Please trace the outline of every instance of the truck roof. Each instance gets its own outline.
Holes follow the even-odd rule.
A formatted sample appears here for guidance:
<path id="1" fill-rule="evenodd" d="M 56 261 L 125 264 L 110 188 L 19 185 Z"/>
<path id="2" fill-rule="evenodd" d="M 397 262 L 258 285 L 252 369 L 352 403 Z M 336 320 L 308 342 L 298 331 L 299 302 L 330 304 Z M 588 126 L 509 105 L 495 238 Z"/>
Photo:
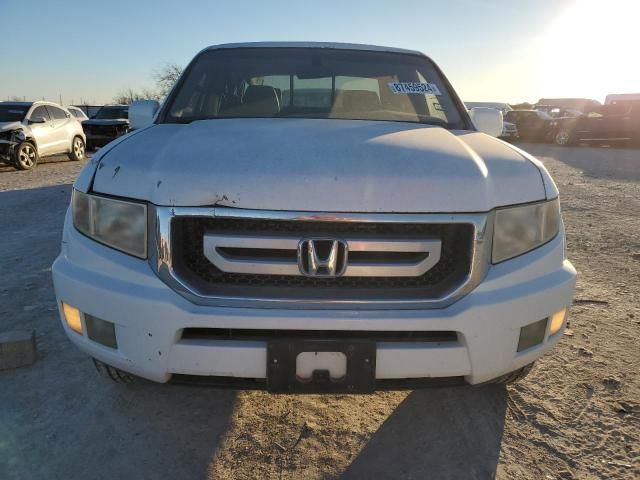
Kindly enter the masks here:
<path id="1" fill-rule="evenodd" d="M 363 44 L 324 42 L 248 42 L 244 43 L 232 43 L 213 45 L 206 48 L 202 51 L 221 49 L 246 48 L 315 48 L 353 50 L 375 51 L 410 54 L 414 55 L 425 56 L 422 52 L 412 50 L 390 47 Z"/>

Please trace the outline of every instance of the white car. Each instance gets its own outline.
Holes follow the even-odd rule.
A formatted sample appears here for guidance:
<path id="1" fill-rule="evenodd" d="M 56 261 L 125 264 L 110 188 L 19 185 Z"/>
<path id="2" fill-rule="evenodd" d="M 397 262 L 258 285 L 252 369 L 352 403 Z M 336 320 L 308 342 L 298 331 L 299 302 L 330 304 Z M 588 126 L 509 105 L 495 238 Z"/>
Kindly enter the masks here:
<path id="1" fill-rule="evenodd" d="M 26 170 L 35 167 L 40 157 L 59 154 L 67 154 L 71 160 L 79 161 L 85 157 L 85 145 L 86 139 L 81 124 L 63 107 L 51 102 L 37 101 L 39 102 L 0 102 L 0 162 L 14 165 L 17 169 Z"/>
<path id="2" fill-rule="evenodd" d="M 132 103 L 129 118 L 135 131 L 103 147 L 76 179 L 63 233 L 62 250 L 52 269 L 63 328 L 72 342 L 93 358 L 99 370 L 114 380 L 128 382 L 140 377 L 157 382 L 189 382 L 268 389 L 272 392 L 369 392 L 380 389 L 512 381 L 525 375 L 532 363 L 560 341 L 574 293 L 576 273 L 567 257 L 557 188 L 544 166 L 530 155 L 495 138 L 502 130 L 501 113 L 494 109 L 466 109 L 438 67 L 420 52 L 362 45 L 323 43 L 255 43 L 212 46 L 197 54 L 160 109 L 153 100 Z"/>
<path id="3" fill-rule="evenodd" d="M 504 115 L 513 109 L 508 103 L 500 102 L 464 102 L 468 110 L 475 108 L 493 108 L 499 110 Z"/>
<path id="4" fill-rule="evenodd" d="M 74 106 L 68 106 L 67 109 L 78 121 L 82 122 L 89 119 L 89 118 L 82 109 L 79 108 Z"/>

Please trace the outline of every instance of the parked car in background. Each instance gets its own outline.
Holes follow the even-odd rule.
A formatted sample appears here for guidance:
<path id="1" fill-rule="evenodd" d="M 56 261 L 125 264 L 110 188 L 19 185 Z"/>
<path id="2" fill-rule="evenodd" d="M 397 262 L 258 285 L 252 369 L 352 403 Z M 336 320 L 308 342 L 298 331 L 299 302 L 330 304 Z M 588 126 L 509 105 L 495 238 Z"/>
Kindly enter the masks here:
<path id="1" fill-rule="evenodd" d="M 605 101 L 605 105 L 609 105 L 627 102 L 640 102 L 640 93 L 629 93 L 627 94 L 610 94 L 606 96 Z"/>
<path id="2" fill-rule="evenodd" d="M 540 98 L 533 108 L 536 108 L 536 106 L 549 105 L 560 108 L 581 111 L 579 112 L 584 112 L 601 105 L 601 103 L 595 100 L 583 98 Z"/>
<path id="3" fill-rule="evenodd" d="M 568 145 L 585 142 L 640 144 L 640 101 L 620 101 L 619 103 L 606 105 L 591 109 L 590 111 L 576 118 L 570 118 L 558 119 L 554 128 L 553 137 L 554 142 L 559 145 Z"/>
<path id="4" fill-rule="evenodd" d="M 503 125 L 503 129 L 502 134 L 498 138 L 509 141 L 517 140 L 519 136 L 517 126 L 513 123 L 504 120 Z"/>
<path id="5" fill-rule="evenodd" d="M 81 122 L 89 119 L 89 118 L 82 109 L 79 108 L 74 106 L 68 106 L 67 109 L 72 115 L 74 117 L 79 121 Z"/>
<path id="6" fill-rule="evenodd" d="M 576 117 L 580 116 L 584 112 L 574 109 L 570 109 L 556 106 L 552 105 L 535 105 L 534 109 L 540 111 L 544 112 L 553 118 L 557 118 Z"/>
<path id="7" fill-rule="evenodd" d="M 467 109 L 476 108 L 492 108 L 496 109 L 500 111 L 504 114 L 514 109 L 507 103 L 501 102 L 464 102 Z"/>
<path id="8" fill-rule="evenodd" d="M 545 141 L 549 139 L 554 125 L 554 119 L 545 112 L 538 110 L 512 110 L 505 115 L 505 120 L 516 125 L 520 139 L 526 141 Z"/>
<path id="9" fill-rule="evenodd" d="M 104 105 L 91 119 L 81 122 L 87 139 L 87 148 L 91 150 L 97 147 L 103 146 L 122 135 L 129 132 L 128 105 Z"/>
<path id="10" fill-rule="evenodd" d="M 0 162 L 14 165 L 17 169 L 26 170 L 35 167 L 40 157 L 51 155 L 66 153 L 71 160 L 81 160 L 85 155 L 85 137 L 81 124 L 64 108 L 52 102 L 37 101 L 39 102 L 0 102 Z"/>
<path id="11" fill-rule="evenodd" d="M 63 232 L 61 252 L 52 269 L 62 327 L 71 341 L 94 359 L 97 369 L 113 381 L 128 382 L 140 377 L 159 382 L 188 382 L 267 389 L 279 393 L 366 393 L 377 389 L 513 381 L 524 377 L 533 363 L 561 339 L 575 287 L 576 273 L 567 257 L 557 188 L 544 166 L 532 156 L 494 137 L 502 133 L 502 114 L 491 108 L 466 109 L 436 64 L 421 52 L 367 45 L 278 42 L 222 45 L 205 48 L 192 61 L 159 111 L 157 101 L 134 102 L 129 109 L 133 132 L 100 150 L 76 179 Z"/>

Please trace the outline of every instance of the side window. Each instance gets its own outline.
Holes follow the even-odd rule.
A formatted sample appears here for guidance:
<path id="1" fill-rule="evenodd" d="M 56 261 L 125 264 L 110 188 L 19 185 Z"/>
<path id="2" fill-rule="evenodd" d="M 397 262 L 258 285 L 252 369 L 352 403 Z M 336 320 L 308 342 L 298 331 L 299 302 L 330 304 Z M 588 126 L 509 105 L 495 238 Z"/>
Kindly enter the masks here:
<path id="1" fill-rule="evenodd" d="M 66 119 L 67 117 L 66 113 L 62 110 L 56 107 L 50 105 L 46 107 L 50 114 L 53 119 Z"/>
<path id="2" fill-rule="evenodd" d="M 36 107 L 32 112 L 30 116 L 31 120 L 39 117 L 45 119 L 43 120 L 48 121 L 51 119 L 49 114 L 45 106 L 41 105 L 41 106 Z"/>

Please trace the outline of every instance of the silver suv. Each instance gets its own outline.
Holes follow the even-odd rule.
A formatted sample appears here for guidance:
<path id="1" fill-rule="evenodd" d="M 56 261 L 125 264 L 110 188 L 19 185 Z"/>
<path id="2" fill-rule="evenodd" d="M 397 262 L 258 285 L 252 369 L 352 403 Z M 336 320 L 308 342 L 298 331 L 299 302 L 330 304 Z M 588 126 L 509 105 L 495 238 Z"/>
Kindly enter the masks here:
<path id="1" fill-rule="evenodd" d="M 54 103 L 42 101 L 38 102 L 0 102 L 0 163 L 13 164 L 17 169 L 26 170 L 33 168 L 37 163 L 39 158 L 44 156 L 67 153 L 71 160 L 81 160 L 85 155 L 85 147 L 86 139 L 80 122 L 76 119 L 65 109 Z"/>

